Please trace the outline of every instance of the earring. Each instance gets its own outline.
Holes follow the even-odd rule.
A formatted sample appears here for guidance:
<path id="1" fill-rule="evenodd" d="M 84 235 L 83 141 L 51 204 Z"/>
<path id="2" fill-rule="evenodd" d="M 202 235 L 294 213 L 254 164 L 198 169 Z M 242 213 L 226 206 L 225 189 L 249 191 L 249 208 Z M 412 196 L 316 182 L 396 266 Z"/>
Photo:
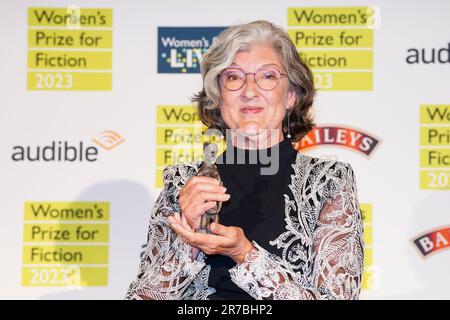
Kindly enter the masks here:
<path id="1" fill-rule="evenodd" d="M 289 138 L 291 138 L 290 129 L 289 114 L 288 112 L 287 114 L 287 138 L 291 139 Z"/>

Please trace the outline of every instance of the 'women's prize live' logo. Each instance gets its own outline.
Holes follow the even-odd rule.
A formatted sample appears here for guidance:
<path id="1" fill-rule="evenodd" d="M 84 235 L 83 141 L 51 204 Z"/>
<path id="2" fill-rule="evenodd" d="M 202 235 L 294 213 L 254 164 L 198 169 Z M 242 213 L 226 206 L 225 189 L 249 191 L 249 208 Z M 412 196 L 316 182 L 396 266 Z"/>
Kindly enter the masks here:
<path id="1" fill-rule="evenodd" d="M 203 56 L 211 45 L 214 39 L 219 33 L 225 29 L 224 27 L 158 27 L 158 73 L 200 73 L 200 62 Z"/>

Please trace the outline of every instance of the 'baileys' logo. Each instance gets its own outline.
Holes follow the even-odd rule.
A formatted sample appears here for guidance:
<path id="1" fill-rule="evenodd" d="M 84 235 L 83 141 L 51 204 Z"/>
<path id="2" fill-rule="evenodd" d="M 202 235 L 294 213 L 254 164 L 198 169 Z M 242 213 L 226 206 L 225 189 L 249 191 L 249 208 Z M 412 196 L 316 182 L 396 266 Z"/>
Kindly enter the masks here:
<path id="1" fill-rule="evenodd" d="M 431 230 L 426 233 L 419 236 L 412 240 L 413 243 L 423 257 L 427 257 L 431 254 L 435 253 L 444 249 L 450 248 L 450 226 L 439 228 L 440 229 Z"/>
<path id="2" fill-rule="evenodd" d="M 322 145 L 336 145 L 345 147 L 362 153 L 367 156 L 371 155 L 381 140 L 373 135 L 353 128 L 338 126 L 318 126 L 311 131 L 297 144 L 296 148 L 300 150 L 306 149 Z"/>

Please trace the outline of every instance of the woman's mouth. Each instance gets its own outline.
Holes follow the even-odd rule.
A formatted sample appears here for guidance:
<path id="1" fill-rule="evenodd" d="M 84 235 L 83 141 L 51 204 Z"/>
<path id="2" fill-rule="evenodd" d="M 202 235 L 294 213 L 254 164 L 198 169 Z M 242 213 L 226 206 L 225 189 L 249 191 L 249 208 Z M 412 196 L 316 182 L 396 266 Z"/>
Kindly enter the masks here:
<path id="1" fill-rule="evenodd" d="M 263 111 L 264 108 L 260 107 L 253 106 L 249 106 L 247 107 L 241 108 L 241 112 L 243 113 L 250 114 L 258 113 L 262 111 Z"/>

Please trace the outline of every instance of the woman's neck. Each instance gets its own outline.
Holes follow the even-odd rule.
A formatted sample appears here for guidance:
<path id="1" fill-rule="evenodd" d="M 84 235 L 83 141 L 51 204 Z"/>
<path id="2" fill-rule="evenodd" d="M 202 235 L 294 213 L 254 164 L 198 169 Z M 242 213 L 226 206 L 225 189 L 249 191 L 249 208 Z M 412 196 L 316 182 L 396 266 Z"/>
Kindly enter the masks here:
<path id="1" fill-rule="evenodd" d="M 262 129 L 255 133 L 248 134 L 242 130 L 238 129 L 229 129 L 230 131 L 231 141 L 233 146 L 239 149 L 246 149 L 251 150 L 266 149 L 270 148 L 275 145 L 280 143 L 284 139 L 283 134 L 281 129 Z"/>

